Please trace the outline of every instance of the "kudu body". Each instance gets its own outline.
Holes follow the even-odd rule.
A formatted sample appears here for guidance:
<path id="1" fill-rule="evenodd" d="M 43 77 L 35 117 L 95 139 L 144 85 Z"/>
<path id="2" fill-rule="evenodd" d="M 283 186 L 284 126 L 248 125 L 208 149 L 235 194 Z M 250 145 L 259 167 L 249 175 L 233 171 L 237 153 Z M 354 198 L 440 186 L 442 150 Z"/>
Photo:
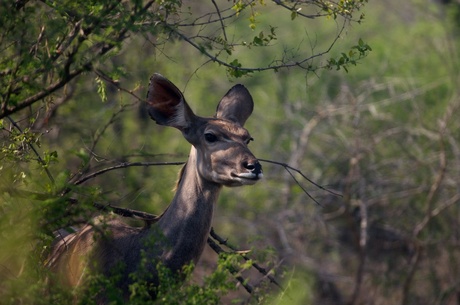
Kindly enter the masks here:
<path id="1" fill-rule="evenodd" d="M 49 260 L 51 268 L 57 272 L 61 281 L 71 286 L 81 285 L 89 269 L 109 276 L 113 270 L 121 270 L 122 274 L 119 284 L 126 298 L 128 291 L 128 287 L 132 280 L 131 274 L 138 271 L 151 274 L 148 281 L 157 286 L 156 263 L 160 262 L 174 272 L 180 271 L 183 266 L 191 262 L 197 262 L 205 246 L 210 229 L 214 205 L 223 186 L 238 186 L 255 184 L 262 176 L 261 165 L 246 146 L 252 138 L 243 126 L 253 109 L 252 97 L 244 86 L 237 85 L 230 89 L 220 102 L 214 118 L 205 118 L 194 115 L 177 86 L 158 74 L 151 77 L 147 99 L 147 107 L 150 115 L 158 124 L 174 127 L 180 130 L 185 138 L 192 146 L 188 160 L 181 172 L 175 195 L 170 205 L 153 225 L 143 228 L 131 227 L 116 219 L 109 220 L 98 226 L 94 223 L 86 225 L 80 232 L 63 237 L 55 246 Z M 148 264 L 141 262 L 146 257 Z"/>

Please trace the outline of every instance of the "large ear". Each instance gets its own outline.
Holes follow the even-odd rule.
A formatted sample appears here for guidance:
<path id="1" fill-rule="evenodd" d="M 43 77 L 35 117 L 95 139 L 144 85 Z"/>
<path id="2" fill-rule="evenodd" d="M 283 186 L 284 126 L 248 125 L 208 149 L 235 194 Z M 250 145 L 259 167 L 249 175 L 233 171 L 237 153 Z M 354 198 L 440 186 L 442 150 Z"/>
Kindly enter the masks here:
<path id="1" fill-rule="evenodd" d="M 254 103 L 252 98 L 248 90 L 242 85 L 238 84 L 231 88 L 218 104 L 217 109 L 215 116 L 216 118 L 220 118 L 232 121 L 239 124 L 243 126 L 247 119 L 251 114 L 253 110 Z"/>
<path id="2" fill-rule="evenodd" d="M 177 128 L 182 131 L 190 127 L 195 118 L 194 114 L 186 102 L 182 93 L 173 83 L 159 74 L 155 73 L 151 78 L 147 95 L 148 112 L 153 120 L 154 120 L 159 124 Z"/>

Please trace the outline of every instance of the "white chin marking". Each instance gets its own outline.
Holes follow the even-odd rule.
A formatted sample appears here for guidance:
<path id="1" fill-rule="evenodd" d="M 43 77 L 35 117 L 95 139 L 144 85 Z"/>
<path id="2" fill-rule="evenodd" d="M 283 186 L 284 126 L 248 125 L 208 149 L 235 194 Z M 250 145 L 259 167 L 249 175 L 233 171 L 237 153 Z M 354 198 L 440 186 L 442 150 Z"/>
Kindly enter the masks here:
<path id="1" fill-rule="evenodd" d="M 256 179 L 257 177 L 257 175 L 252 173 L 240 173 L 242 174 L 237 174 L 236 177 L 246 179 Z"/>
<path id="2" fill-rule="evenodd" d="M 258 181 L 263 177 L 263 174 L 261 173 L 257 174 L 251 173 L 242 173 L 234 176 L 234 179 L 238 181 L 243 185 L 250 185 L 254 184 Z"/>
<path id="3" fill-rule="evenodd" d="M 212 175 L 214 181 L 220 183 L 220 184 L 232 187 L 233 186 L 252 185 L 259 181 L 263 176 L 262 172 L 258 174 L 251 173 L 231 174 L 231 179 L 226 178 L 226 177 L 222 179 L 216 172 L 213 172 Z"/>

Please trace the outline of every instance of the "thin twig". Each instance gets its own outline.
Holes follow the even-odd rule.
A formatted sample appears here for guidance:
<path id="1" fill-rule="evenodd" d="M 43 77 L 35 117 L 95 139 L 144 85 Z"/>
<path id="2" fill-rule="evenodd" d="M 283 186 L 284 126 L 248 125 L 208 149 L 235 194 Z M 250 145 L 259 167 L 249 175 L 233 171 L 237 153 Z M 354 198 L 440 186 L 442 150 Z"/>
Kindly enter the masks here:
<path id="1" fill-rule="evenodd" d="M 41 157 L 40 155 L 32 143 L 27 143 L 27 145 L 31 148 L 33 152 L 36 156 L 38 161 L 42 166 L 51 182 L 54 186 L 55 181 L 51 173 L 48 168 L 47 169 L 46 163 Z M 19 125 L 9 116 L 7 116 L 8 119 L 15 128 L 22 134 L 23 132 Z"/>
<path id="2" fill-rule="evenodd" d="M 216 0 L 212 0 L 212 2 L 216 9 L 217 15 L 218 13 L 219 20 L 221 24 L 222 31 L 225 41 L 228 41 L 227 34 L 226 35 L 225 25 L 222 18 L 220 10 L 215 1 Z"/>
<path id="3" fill-rule="evenodd" d="M 148 226 L 158 221 L 161 217 L 161 216 L 156 215 L 136 210 L 118 207 L 119 206 L 114 206 L 110 204 L 107 204 L 93 203 L 93 206 L 100 210 L 107 211 L 111 211 L 118 215 L 125 217 L 133 218 L 142 220 L 146 222 L 147 226 Z"/>
<path id="4" fill-rule="evenodd" d="M 305 194 L 317 204 L 321 206 L 321 204 L 312 196 L 309 193 L 300 183 L 292 173 L 288 167 L 285 167 L 286 170 L 299 187 L 302 189 Z"/>
<path id="5" fill-rule="evenodd" d="M 90 153 L 92 157 L 96 156 L 95 152 L 94 152 L 97 145 L 107 129 L 114 123 L 118 116 L 122 113 L 129 107 L 131 107 L 135 105 L 135 103 L 130 103 L 132 104 L 127 104 L 121 105 L 119 109 L 113 113 L 107 123 L 100 129 L 93 135 L 93 140 L 90 147 L 86 148 Z M 80 169 L 77 173 L 74 174 L 70 180 L 71 181 L 76 179 L 80 179 L 80 177 L 84 175 L 89 169 L 91 164 L 90 162 L 87 162 L 84 167 Z M 64 193 L 68 192 L 66 190 Z M 98 75 L 100 74 L 95 73 Z"/>
<path id="6" fill-rule="evenodd" d="M 422 253 L 423 249 L 422 245 L 416 242 L 415 253 L 411 260 L 410 265 L 409 271 L 407 276 L 403 283 L 402 288 L 402 294 L 401 305 L 409 304 L 410 291 L 412 284 L 412 282 L 418 267 L 421 260 Z"/>
<path id="7" fill-rule="evenodd" d="M 306 176 L 302 171 L 287 164 L 282 162 L 274 161 L 266 159 L 257 159 L 260 161 L 269 163 L 279 165 L 285 168 L 291 176 L 307 195 L 317 203 L 317 202 L 300 183 L 299 183 L 290 170 L 297 172 L 299 174 L 306 180 L 310 183 L 319 188 L 327 192 L 336 196 L 343 197 L 342 194 L 340 194 L 324 187 L 324 186 L 318 184 Z"/>
<path id="8" fill-rule="evenodd" d="M 177 35 L 201 53 L 213 61 L 223 66 L 237 71 L 250 72 L 260 72 L 270 70 L 274 70 L 276 71 L 280 69 L 294 67 L 299 67 L 306 70 L 314 70 L 310 65 L 304 66 L 307 62 L 311 61 L 316 58 L 321 57 L 329 53 L 338 40 L 345 29 L 346 25 L 346 19 L 338 31 L 336 36 L 326 50 L 302 59 L 298 61 L 294 61 L 290 62 L 281 61 L 281 64 L 275 64 L 262 67 L 241 67 L 233 65 L 222 60 L 218 58 L 218 56 L 212 54 L 195 42 L 194 42 L 192 37 L 187 36 L 179 31 L 174 24 L 170 24 L 165 22 L 163 23 L 164 27 L 168 29 L 173 33 Z"/>
<path id="9" fill-rule="evenodd" d="M 237 275 L 237 270 L 229 268 L 228 269 L 231 273 L 235 275 L 235 277 L 250 295 L 251 294 L 253 293 L 254 289 L 251 285 L 247 283 L 246 279 L 244 279 L 241 275 Z M 207 241 L 208 245 L 218 254 L 223 253 L 228 253 L 220 247 L 213 239 L 208 236 Z"/>
<path id="10" fill-rule="evenodd" d="M 126 93 L 130 95 L 140 102 L 143 102 L 144 100 L 135 94 L 133 90 L 130 90 L 126 89 L 120 85 L 120 83 L 112 78 L 100 69 L 94 69 L 93 72 L 98 76 L 117 88 L 118 90 Z"/>
<path id="11" fill-rule="evenodd" d="M 298 15 L 309 19 L 314 19 L 320 17 L 328 15 L 326 14 L 321 14 L 317 13 L 316 15 L 309 15 L 299 12 L 301 11 L 295 8 L 295 3 L 293 7 L 290 7 L 285 4 L 280 0 L 272 0 L 274 3 L 292 12 L 294 12 Z"/>
<path id="12" fill-rule="evenodd" d="M 434 217 L 433 212 L 433 208 L 435 201 L 435 197 L 439 192 L 447 170 L 447 164 L 443 133 L 440 131 L 440 144 L 439 165 L 439 169 L 437 174 L 428 194 L 427 198 L 425 202 L 426 209 L 425 216 L 421 222 L 417 224 L 413 232 L 413 237 L 417 238 L 421 232 L 428 224 Z"/>
<path id="13" fill-rule="evenodd" d="M 426 248 L 417 240 L 420 234 L 437 214 L 434 209 L 435 197 L 440 191 L 447 169 L 447 164 L 445 147 L 444 142 L 444 129 L 439 130 L 440 151 L 439 156 L 439 169 L 425 201 L 426 209 L 424 218 L 415 227 L 413 231 L 413 236 L 416 246 L 416 252 L 412 260 L 407 278 L 405 279 L 402 291 L 403 295 L 401 304 L 407 304 L 409 300 L 410 292 L 415 274 L 418 270 L 418 267 L 421 260 L 422 251 Z M 456 197 L 455 199 L 450 202 L 456 202 Z"/>
<path id="14" fill-rule="evenodd" d="M 229 244 L 227 240 L 221 237 L 215 232 L 213 228 L 211 228 L 210 235 L 210 236 L 216 240 L 221 244 L 224 245 L 236 253 L 240 253 L 243 258 L 246 262 L 250 260 L 246 255 L 245 253 L 242 253 L 234 247 Z M 279 287 L 280 289 L 284 290 L 284 289 L 276 280 L 272 275 L 270 275 L 266 269 L 258 264 L 254 262 L 252 262 L 252 266 L 259 272 L 268 278 L 270 281 L 272 283 Z"/>
<path id="15" fill-rule="evenodd" d="M 359 299 L 364 280 L 365 271 L 367 260 L 367 240 L 368 220 L 367 207 L 364 201 L 360 200 L 360 217 L 359 244 L 359 263 L 355 277 L 355 286 L 352 295 L 351 299 L 348 304 L 350 305 L 357 304 Z"/>
<path id="16" fill-rule="evenodd" d="M 152 166 L 178 165 L 182 165 L 186 163 L 182 161 L 178 161 L 180 162 L 124 162 L 117 165 L 102 169 L 86 176 L 80 179 L 73 184 L 75 185 L 79 185 L 83 183 L 104 173 L 114 170 L 131 167 L 137 167 L 141 166 L 145 167 Z"/>

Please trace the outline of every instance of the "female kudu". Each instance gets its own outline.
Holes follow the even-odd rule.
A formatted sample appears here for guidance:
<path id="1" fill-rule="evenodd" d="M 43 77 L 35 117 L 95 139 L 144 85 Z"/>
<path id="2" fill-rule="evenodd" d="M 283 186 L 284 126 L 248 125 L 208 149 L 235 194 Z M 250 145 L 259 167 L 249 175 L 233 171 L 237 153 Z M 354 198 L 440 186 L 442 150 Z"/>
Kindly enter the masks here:
<path id="1" fill-rule="evenodd" d="M 204 248 L 210 230 L 213 208 L 222 186 L 238 186 L 255 184 L 262 176 L 262 168 L 247 146 L 252 137 L 243 126 L 253 109 L 253 100 L 247 89 L 241 85 L 237 85 L 230 89 L 217 106 L 217 112 L 213 118 L 204 118 L 195 115 L 186 102 L 183 95 L 177 87 L 161 75 L 155 74 L 151 77 L 147 99 L 149 115 L 159 124 L 174 127 L 180 130 L 185 138 L 192 146 L 188 160 L 182 170 L 175 195 L 170 205 L 153 225 L 143 228 L 131 227 L 116 219 L 107 220 L 97 227 L 97 221 L 87 225 L 79 232 L 64 237 L 55 246 L 49 260 L 51 268 L 57 272 L 60 279 L 71 286 L 79 286 L 84 282 L 87 269 L 110 276 L 114 269 L 122 273 L 118 284 L 123 291 L 124 296 L 128 298 L 129 286 L 133 280 L 132 274 L 140 271 L 144 274 L 151 274 L 147 278 L 152 286 L 158 285 L 156 270 L 158 261 L 175 273 L 179 273 L 183 266 L 192 262 L 197 262 Z"/>

